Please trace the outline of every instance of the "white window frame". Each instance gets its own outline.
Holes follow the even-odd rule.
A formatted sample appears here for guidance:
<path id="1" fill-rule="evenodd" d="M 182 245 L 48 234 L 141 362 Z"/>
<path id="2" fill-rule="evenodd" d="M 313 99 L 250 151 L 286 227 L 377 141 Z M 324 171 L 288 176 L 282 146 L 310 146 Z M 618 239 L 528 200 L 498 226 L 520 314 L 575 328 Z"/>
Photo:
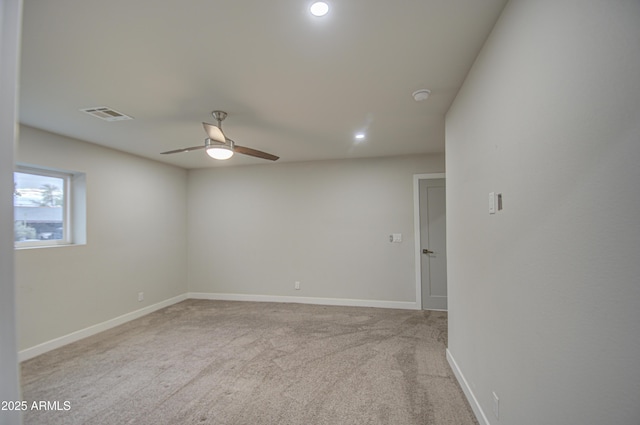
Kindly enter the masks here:
<path id="1" fill-rule="evenodd" d="M 69 245 L 73 244 L 72 225 L 72 182 L 74 175 L 72 172 L 50 169 L 41 167 L 17 165 L 14 170 L 14 172 L 50 177 L 59 178 L 63 180 L 63 215 L 62 219 L 63 225 L 63 230 L 62 239 L 52 239 L 32 241 L 15 241 L 14 245 L 16 249 L 26 248 L 47 247 L 51 247 Z"/>

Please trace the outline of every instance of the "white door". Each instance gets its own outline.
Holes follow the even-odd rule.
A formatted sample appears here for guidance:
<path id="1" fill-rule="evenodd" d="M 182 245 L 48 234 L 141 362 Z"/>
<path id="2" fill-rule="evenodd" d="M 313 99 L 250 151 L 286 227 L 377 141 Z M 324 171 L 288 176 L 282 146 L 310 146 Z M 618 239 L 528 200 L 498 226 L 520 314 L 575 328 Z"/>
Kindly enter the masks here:
<path id="1" fill-rule="evenodd" d="M 447 275 L 446 252 L 446 208 L 445 179 L 421 179 L 419 181 L 420 263 L 422 308 L 429 310 L 447 310 Z"/>

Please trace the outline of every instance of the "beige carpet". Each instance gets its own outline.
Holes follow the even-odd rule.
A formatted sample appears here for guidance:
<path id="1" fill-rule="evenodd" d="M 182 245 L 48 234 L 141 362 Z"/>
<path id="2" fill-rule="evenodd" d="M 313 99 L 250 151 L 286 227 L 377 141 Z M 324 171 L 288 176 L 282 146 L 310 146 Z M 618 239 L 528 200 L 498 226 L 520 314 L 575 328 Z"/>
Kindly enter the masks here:
<path id="1" fill-rule="evenodd" d="M 445 359 L 447 313 L 366 308 L 315 306 L 311 305 L 188 300 L 113 329 L 34 358 L 22 364 L 23 399 L 31 406 L 34 401 L 59 401 L 59 410 L 26 410 L 24 424 L 154 424 L 227 424 L 250 425 L 273 424 L 319 425 L 358 424 L 417 424 L 464 425 L 477 423 Z"/>

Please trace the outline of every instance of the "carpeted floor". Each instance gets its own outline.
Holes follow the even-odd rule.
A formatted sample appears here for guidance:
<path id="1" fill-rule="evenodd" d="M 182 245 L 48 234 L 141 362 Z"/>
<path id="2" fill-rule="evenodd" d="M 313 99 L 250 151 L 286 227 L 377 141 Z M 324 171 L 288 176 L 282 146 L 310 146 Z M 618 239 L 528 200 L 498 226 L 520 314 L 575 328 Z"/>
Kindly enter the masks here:
<path id="1" fill-rule="evenodd" d="M 105 332 L 47 353 L 22 364 L 23 397 L 30 407 L 24 414 L 24 424 L 154 424 L 296 425 L 397 424 L 477 425 L 471 410 L 446 361 L 447 315 L 443 312 L 415 311 L 288 304 L 187 300 Z M 34 401 L 50 401 L 40 410 L 31 408 Z"/>

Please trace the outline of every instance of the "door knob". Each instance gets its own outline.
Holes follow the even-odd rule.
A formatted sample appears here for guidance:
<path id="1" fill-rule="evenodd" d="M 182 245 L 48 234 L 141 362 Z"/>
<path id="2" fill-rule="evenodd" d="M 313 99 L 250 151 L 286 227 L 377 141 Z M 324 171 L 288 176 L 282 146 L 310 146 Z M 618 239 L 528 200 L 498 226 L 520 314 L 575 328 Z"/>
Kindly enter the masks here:
<path id="1" fill-rule="evenodd" d="M 424 249 L 422 250 L 423 254 L 433 254 L 434 252 L 428 249 Z"/>

